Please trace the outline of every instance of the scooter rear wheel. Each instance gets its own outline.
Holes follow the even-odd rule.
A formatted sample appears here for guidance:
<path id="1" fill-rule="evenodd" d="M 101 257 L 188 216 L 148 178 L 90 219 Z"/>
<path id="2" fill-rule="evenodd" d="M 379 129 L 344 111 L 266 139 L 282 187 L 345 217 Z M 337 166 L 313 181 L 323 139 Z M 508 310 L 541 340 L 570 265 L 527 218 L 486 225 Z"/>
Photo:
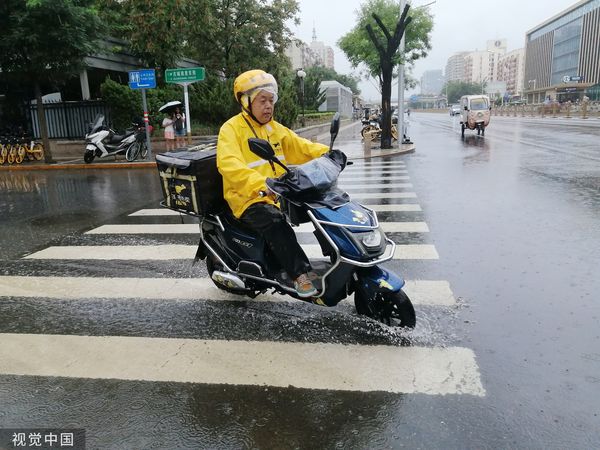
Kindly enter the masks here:
<path id="1" fill-rule="evenodd" d="M 387 293 L 378 293 L 374 299 L 367 298 L 359 291 L 355 291 L 355 305 L 358 313 L 370 317 L 387 325 L 408 328 L 414 328 L 416 324 L 416 316 L 414 308 L 408 296 L 401 289 L 400 291 Z"/>

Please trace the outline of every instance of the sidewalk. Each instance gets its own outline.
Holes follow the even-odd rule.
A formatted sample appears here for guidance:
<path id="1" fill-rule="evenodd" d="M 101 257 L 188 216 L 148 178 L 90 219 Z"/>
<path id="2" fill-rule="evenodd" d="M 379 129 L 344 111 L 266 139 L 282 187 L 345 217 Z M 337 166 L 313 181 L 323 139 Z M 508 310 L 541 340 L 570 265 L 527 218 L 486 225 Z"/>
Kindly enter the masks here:
<path id="1" fill-rule="evenodd" d="M 163 149 L 156 150 L 153 145 L 152 152 L 152 160 L 128 162 L 123 154 L 113 157 L 108 157 L 104 159 L 96 159 L 90 164 L 83 162 L 83 151 L 81 158 L 74 159 L 70 158 L 57 160 L 54 164 L 49 164 L 42 161 L 32 161 L 11 165 L 5 164 L 0 166 L 0 171 L 58 170 L 71 169 L 140 169 L 157 168 L 153 157 L 158 153 L 163 153 Z M 345 152 L 349 160 L 377 158 L 415 152 L 415 144 L 395 144 L 395 148 L 384 150 L 378 149 L 378 142 L 363 144 L 360 134 L 361 122 L 352 122 L 341 127 L 335 147 Z M 329 130 L 330 124 L 328 123 L 295 130 L 297 134 L 311 140 L 329 144 L 330 138 Z M 216 144 L 216 136 L 204 136 L 193 138 L 199 143 L 192 146 L 208 148 Z M 349 132 L 356 131 L 355 126 L 358 130 L 357 135 L 349 138 L 345 137 Z"/>

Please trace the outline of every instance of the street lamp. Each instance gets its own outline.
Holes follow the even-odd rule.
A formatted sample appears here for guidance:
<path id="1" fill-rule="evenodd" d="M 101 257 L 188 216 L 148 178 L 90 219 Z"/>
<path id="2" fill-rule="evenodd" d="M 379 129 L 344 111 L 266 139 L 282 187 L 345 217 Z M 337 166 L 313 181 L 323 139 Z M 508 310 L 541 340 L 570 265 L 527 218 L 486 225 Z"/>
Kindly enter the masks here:
<path id="1" fill-rule="evenodd" d="M 304 78 L 306 77 L 306 73 L 301 67 L 297 72 L 297 76 L 299 77 L 300 81 L 301 100 L 302 108 L 302 118 L 301 123 L 303 128 L 305 125 L 305 111 L 304 109 L 305 105 L 304 84 Z"/>

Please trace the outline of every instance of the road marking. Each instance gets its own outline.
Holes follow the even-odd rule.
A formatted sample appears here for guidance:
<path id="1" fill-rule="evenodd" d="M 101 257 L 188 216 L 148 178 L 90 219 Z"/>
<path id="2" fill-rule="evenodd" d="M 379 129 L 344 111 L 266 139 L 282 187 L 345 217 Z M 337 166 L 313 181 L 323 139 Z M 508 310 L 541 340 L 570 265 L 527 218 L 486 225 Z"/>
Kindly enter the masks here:
<path id="1" fill-rule="evenodd" d="M 414 184 L 408 183 L 391 183 L 387 184 L 383 183 L 371 183 L 369 184 L 349 184 L 343 187 L 343 189 L 349 191 L 349 192 L 360 189 L 377 189 L 398 188 L 412 188 Z"/>
<path id="2" fill-rule="evenodd" d="M 197 246 L 193 245 L 174 245 L 167 245 L 109 246 L 52 246 L 24 257 L 24 259 L 71 260 L 165 260 L 192 259 L 195 257 Z"/>
<path id="3" fill-rule="evenodd" d="M 377 212 L 417 212 L 422 210 L 419 204 L 387 204 L 373 205 L 361 204 Z"/>
<path id="4" fill-rule="evenodd" d="M 199 224 L 130 224 L 108 225 L 104 225 L 88 231 L 84 234 L 167 234 L 200 234 Z"/>
<path id="5" fill-rule="evenodd" d="M 368 176 L 368 174 L 362 174 L 362 176 L 353 176 L 350 173 L 347 177 L 342 175 L 339 179 L 339 184 L 342 185 L 349 183 L 379 182 L 384 181 L 406 181 L 410 180 L 410 176 L 401 175 L 384 177 L 372 176 Z"/>
<path id="6" fill-rule="evenodd" d="M 429 228 L 425 222 L 380 222 L 380 228 L 386 233 L 391 233 L 400 232 L 404 233 L 411 232 L 429 232 Z M 311 222 L 309 223 L 304 223 L 297 227 L 294 227 L 294 230 L 299 233 L 304 233 L 308 232 L 312 233 L 315 229 L 313 223 Z"/>
<path id="7" fill-rule="evenodd" d="M 88 231 L 85 234 L 178 234 L 200 234 L 199 224 L 195 224 L 115 224 L 103 225 Z M 380 225 L 385 232 L 396 232 L 394 231 L 403 232 L 403 228 L 408 227 L 416 228 L 416 232 L 422 231 L 427 232 L 428 230 L 427 225 L 423 222 L 381 222 Z M 401 225 L 404 224 L 411 224 L 413 223 L 421 223 L 424 225 Z"/>
<path id="8" fill-rule="evenodd" d="M 359 193 L 353 193 L 352 196 L 353 199 L 358 198 L 371 198 L 384 199 L 413 198 L 417 197 L 416 193 L 412 192 L 401 192 L 379 193 L 368 193 L 363 192 Z"/>
<path id="9" fill-rule="evenodd" d="M 159 208 L 155 209 L 143 209 L 130 214 L 128 216 L 141 216 L 145 217 L 150 216 L 178 216 L 182 213 L 165 208 Z"/>
<path id="10" fill-rule="evenodd" d="M 392 169 L 374 168 L 372 172 L 375 174 L 407 174 L 408 172 L 407 170 L 397 169 Z M 354 175 L 355 174 L 360 174 L 364 173 L 366 175 L 370 174 L 366 170 L 366 168 L 356 168 L 354 169 L 346 169 L 343 173 Z"/>
<path id="11" fill-rule="evenodd" d="M 359 168 L 363 167 L 368 168 L 391 168 L 395 167 L 400 168 L 405 168 L 406 164 L 402 162 L 377 162 L 379 163 L 371 162 L 366 162 L 360 163 L 354 160 L 352 165 L 346 167 L 346 169 L 351 168 Z"/>
<path id="12" fill-rule="evenodd" d="M 121 246 L 60 246 L 50 247 L 26 256 L 25 259 L 74 260 L 164 260 L 193 259 L 196 253 L 197 245 L 154 245 L 126 246 Z M 433 245 L 407 244 L 397 244 L 393 259 L 438 259 L 439 257 Z M 321 247 L 317 244 L 302 244 L 301 246 L 309 258 L 318 259 L 323 259 Z"/>
<path id="13" fill-rule="evenodd" d="M 364 206 L 375 211 L 422 211 L 421 207 L 417 204 L 403 204 L 381 205 L 360 203 Z M 156 216 L 179 216 L 181 213 L 165 208 L 159 208 L 155 209 L 143 209 L 129 214 L 129 216 L 137 216 L 141 217 Z M 402 183 L 397 184 L 370 184 L 358 185 L 367 189 L 371 187 L 380 187 L 384 188 L 391 187 L 401 187 Z"/>
<path id="14" fill-rule="evenodd" d="M 0 334 L 0 374 L 7 375 L 130 380 L 189 383 L 289 387 L 317 390 L 329 390 L 439 395 L 458 394 L 485 396 L 473 350 L 460 347 L 437 348 L 349 345 L 326 343 L 311 343 L 208 340 L 134 337 L 12 334 Z"/>
<path id="15" fill-rule="evenodd" d="M 113 278 L 83 277 L 0 276 L 0 297 L 46 298 L 70 300 L 78 300 L 82 298 L 121 299 L 132 299 L 147 300 L 151 299 L 172 300 L 192 300 L 231 301 L 284 302 L 296 303 L 299 301 L 289 296 L 278 294 L 261 294 L 254 299 L 244 296 L 232 294 L 217 288 L 208 276 L 201 278 Z M 454 306 L 456 302 L 449 285 L 446 281 L 424 280 L 407 280 L 403 289 L 415 305 Z M 352 294 L 344 302 L 353 303 L 354 298 Z"/>

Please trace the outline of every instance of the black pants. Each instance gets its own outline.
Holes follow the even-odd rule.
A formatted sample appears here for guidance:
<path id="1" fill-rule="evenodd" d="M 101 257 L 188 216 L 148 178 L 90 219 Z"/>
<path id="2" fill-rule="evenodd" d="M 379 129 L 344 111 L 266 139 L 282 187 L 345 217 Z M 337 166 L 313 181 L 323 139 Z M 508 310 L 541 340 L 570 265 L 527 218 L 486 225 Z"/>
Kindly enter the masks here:
<path id="1" fill-rule="evenodd" d="M 294 231 L 287 222 L 282 212 L 276 207 L 270 204 L 264 203 L 257 203 L 250 206 L 242 215 L 239 220 L 249 227 L 263 236 L 269 248 L 283 269 L 294 279 L 310 270 L 310 264 L 307 257 L 297 241 Z"/>

